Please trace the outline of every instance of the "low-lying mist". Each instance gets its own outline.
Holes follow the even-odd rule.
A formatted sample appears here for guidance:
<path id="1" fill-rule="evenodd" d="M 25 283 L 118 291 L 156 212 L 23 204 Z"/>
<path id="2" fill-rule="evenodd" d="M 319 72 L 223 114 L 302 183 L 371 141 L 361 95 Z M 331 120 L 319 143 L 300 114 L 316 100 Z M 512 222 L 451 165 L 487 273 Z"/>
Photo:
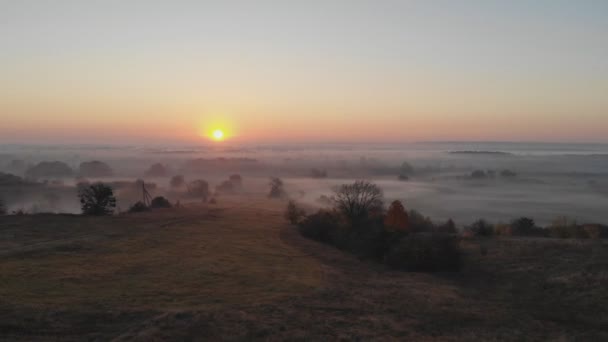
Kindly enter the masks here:
<path id="1" fill-rule="evenodd" d="M 548 223 L 560 215 L 584 222 L 608 223 L 608 147 L 603 145 L 461 143 L 393 145 L 241 146 L 166 147 L 98 146 L 62 147 L 0 145 L 0 198 L 10 211 L 80 213 L 77 191 L 77 183 L 99 181 L 113 185 L 120 210 L 124 211 L 141 198 L 141 187 L 135 180 L 143 179 L 152 196 L 164 196 L 173 201 L 196 201 L 187 192 L 188 183 L 197 180 L 205 180 L 215 197 L 260 194 L 266 193 L 269 176 L 282 178 L 290 197 L 312 206 L 324 206 L 321 196 L 330 196 L 334 186 L 363 178 L 375 181 L 384 191 L 386 200 L 401 199 L 408 209 L 415 209 L 437 220 L 453 218 L 460 226 L 481 218 L 496 222 L 506 222 L 521 216 L 533 217 L 540 224 Z M 229 192 L 215 189 L 234 174 L 242 175 L 244 185 L 239 191 Z M 182 174 L 186 183 L 177 187 L 171 184 L 171 177 Z"/>

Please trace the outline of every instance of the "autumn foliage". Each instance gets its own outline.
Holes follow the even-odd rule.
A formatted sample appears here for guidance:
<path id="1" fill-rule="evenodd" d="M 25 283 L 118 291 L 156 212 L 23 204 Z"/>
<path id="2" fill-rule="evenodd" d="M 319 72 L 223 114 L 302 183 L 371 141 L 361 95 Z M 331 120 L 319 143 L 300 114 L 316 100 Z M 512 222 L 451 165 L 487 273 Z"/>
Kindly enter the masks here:
<path id="1" fill-rule="evenodd" d="M 403 205 L 399 200 L 394 200 L 391 204 L 387 212 L 386 216 L 384 220 L 384 225 L 388 231 L 408 231 L 409 227 L 409 218 L 407 213 Z"/>

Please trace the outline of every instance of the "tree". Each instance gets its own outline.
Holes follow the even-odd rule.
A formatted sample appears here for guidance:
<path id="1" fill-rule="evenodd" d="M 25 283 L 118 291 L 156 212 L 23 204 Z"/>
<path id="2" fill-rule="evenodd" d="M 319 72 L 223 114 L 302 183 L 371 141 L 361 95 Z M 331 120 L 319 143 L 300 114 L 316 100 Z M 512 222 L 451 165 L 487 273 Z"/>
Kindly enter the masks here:
<path id="1" fill-rule="evenodd" d="M 112 188 L 102 183 L 97 183 L 87 186 L 80 187 L 78 194 L 80 201 L 83 214 L 88 215 L 108 215 L 112 214 L 116 206 L 116 199 L 114 196 Z"/>
<path id="2" fill-rule="evenodd" d="M 344 184 L 335 188 L 334 191 L 336 199 L 337 208 L 352 222 L 354 222 L 368 217 L 370 211 L 382 208 L 383 202 L 383 192 L 378 186 L 368 181 L 362 180 L 358 180 L 351 184 Z"/>
<path id="3" fill-rule="evenodd" d="M 80 164 L 79 169 L 79 177 L 109 177 L 113 175 L 113 171 L 110 166 L 103 162 L 99 161 L 92 161 L 88 162 L 84 162 Z"/>
<path id="4" fill-rule="evenodd" d="M 7 212 L 5 205 L 2 199 L 0 199 L 0 215 L 5 215 Z"/>
<path id="5" fill-rule="evenodd" d="M 512 220 L 511 226 L 513 233 L 517 235 L 531 235 L 534 233 L 536 225 L 533 219 L 525 217 L 522 217 L 513 221 Z"/>
<path id="6" fill-rule="evenodd" d="M 162 196 L 158 196 L 153 199 L 152 200 L 150 203 L 150 208 L 171 208 L 172 206 L 168 199 Z"/>
<path id="7" fill-rule="evenodd" d="M 203 180 L 195 180 L 188 185 L 188 190 L 189 194 L 193 196 L 202 198 L 204 202 L 208 200 L 207 199 L 209 195 L 209 183 Z"/>
<path id="8" fill-rule="evenodd" d="M 150 177 L 166 177 L 168 174 L 167 168 L 162 164 L 158 163 L 151 165 L 149 169 L 145 171 L 145 176 Z"/>
<path id="9" fill-rule="evenodd" d="M 233 184 L 234 188 L 234 189 L 239 190 L 242 188 L 243 184 L 241 175 L 237 174 L 233 174 L 229 176 L 229 181 Z"/>
<path id="10" fill-rule="evenodd" d="M 274 177 L 272 177 L 269 182 L 270 190 L 269 197 L 272 198 L 281 198 L 285 196 L 286 195 L 283 182 L 280 178 Z"/>
<path id="11" fill-rule="evenodd" d="M 288 203 L 285 214 L 285 218 L 292 224 L 296 224 L 300 222 L 300 221 L 305 215 L 305 211 L 297 206 L 295 202 L 291 199 Z"/>
<path id="12" fill-rule="evenodd" d="M 172 177 L 170 181 L 170 184 L 172 188 L 179 188 L 185 185 L 185 179 L 183 175 L 176 175 Z"/>
<path id="13" fill-rule="evenodd" d="M 395 200 L 390 205 L 385 218 L 384 223 L 385 227 L 390 231 L 407 231 L 409 227 L 409 218 L 407 213 L 403 205 L 399 200 Z"/>

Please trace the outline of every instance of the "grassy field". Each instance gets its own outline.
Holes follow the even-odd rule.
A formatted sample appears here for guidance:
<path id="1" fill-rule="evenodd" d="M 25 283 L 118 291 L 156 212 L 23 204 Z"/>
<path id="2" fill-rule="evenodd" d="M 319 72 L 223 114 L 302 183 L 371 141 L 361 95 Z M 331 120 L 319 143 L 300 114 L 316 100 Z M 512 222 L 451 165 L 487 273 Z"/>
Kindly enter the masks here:
<path id="1" fill-rule="evenodd" d="M 261 198 L 235 199 L 224 198 L 219 205 L 190 205 L 180 208 L 135 214 L 96 218 L 65 215 L 0 216 L 0 340 L 200 340 L 217 339 L 240 340 L 328 340 L 342 339 L 421 340 L 608 340 L 608 247 L 606 242 L 542 239 L 517 239 L 465 240 L 466 268 L 460 273 L 425 274 L 397 272 L 366 262 L 301 237 L 282 218 L 284 203 Z"/>

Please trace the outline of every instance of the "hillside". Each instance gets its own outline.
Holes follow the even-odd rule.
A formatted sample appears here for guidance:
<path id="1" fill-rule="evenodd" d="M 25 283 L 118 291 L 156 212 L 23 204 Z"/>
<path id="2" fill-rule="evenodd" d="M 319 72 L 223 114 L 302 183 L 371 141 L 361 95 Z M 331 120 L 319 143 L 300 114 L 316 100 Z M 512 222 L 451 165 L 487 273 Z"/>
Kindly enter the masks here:
<path id="1" fill-rule="evenodd" d="M 608 334 L 608 248 L 606 242 L 544 239 L 523 239 L 465 240 L 463 245 L 467 251 L 465 269 L 459 273 L 426 274 L 397 272 L 355 258 L 339 251 L 303 238 L 283 220 L 284 203 L 261 198 L 231 199 L 226 197 L 217 205 L 190 204 L 185 207 L 144 213 L 96 218 L 64 215 L 3 216 L 0 222 L 0 340 L 189 340 L 224 339 L 233 340 L 334 339 L 491 340 L 543 340 L 550 339 L 607 340 Z"/>

